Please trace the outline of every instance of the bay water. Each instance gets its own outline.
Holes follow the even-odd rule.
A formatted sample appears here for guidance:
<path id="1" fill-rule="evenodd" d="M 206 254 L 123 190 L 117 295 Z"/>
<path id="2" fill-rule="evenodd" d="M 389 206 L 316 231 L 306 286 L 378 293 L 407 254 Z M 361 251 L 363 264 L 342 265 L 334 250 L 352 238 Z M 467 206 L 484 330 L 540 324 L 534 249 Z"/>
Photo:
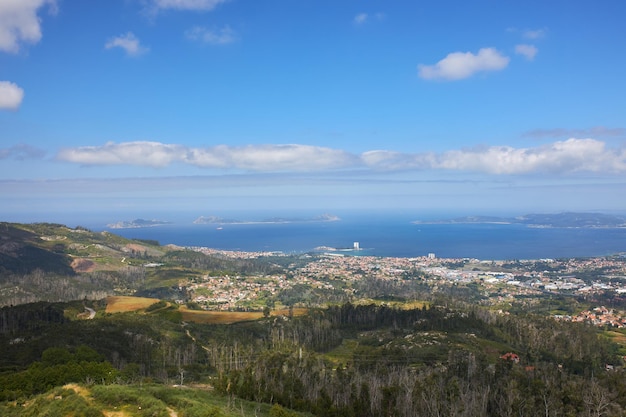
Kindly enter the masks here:
<path id="1" fill-rule="evenodd" d="M 571 257 L 592 257 L 626 253 L 626 228 L 532 228 L 517 224 L 416 224 L 405 218 L 383 217 L 359 217 L 328 222 L 255 223 L 237 224 L 202 224 L 180 223 L 141 228 L 111 229 L 101 228 L 125 237 L 155 240 L 163 245 L 170 244 L 238 251 L 278 251 L 286 253 L 305 253 L 317 250 L 321 247 L 341 249 L 341 253 L 352 255 L 367 255 L 389 257 L 419 257 L 432 253 L 441 258 L 473 258 L 485 260 L 564 258 Z M 350 250 L 357 241 L 361 250 Z"/>

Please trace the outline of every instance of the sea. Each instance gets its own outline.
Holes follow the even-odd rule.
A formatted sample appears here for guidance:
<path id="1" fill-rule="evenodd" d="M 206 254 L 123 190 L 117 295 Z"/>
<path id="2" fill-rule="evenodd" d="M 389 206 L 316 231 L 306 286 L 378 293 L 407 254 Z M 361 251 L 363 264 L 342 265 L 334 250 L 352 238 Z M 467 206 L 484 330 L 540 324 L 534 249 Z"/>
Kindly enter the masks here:
<path id="1" fill-rule="evenodd" d="M 249 223 L 239 224 L 195 224 L 191 221 L 150 227 L 113 229 L 106 227 L 98 228 L 129 238 L 156 240 L 162 245 L 171 244 L 188 247 L 204 247 L 230 251 L 263 252 L 282 252 L 288 254 L 300 254 L 312 252 L 334 252 L 350 256 L 404 257 L 408 258 L 424 256 L 431 254 L 439 258 L 470 258 L 482 260 L 506 260 L 547 259 L 617 255 L 626 256 L 626 228 L 535 228 L 517 224 L 464 224 L 414 223 L 415 218 L 404 216 L 354 216 L 326 222 Z"/>

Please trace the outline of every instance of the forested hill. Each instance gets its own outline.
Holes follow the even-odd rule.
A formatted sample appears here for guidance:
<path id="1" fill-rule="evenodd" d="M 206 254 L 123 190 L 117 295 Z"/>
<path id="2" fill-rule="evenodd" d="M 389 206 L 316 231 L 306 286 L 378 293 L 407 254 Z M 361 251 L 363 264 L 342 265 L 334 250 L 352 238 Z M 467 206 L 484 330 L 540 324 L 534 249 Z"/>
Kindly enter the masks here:
<path id="1" fill-rule="evenodd" d="M 71 259 L 63 252 L 64 244 L 49 244 L 50 240 L 46 241 L 45 237 L 33 230 L 2 222 L 0 226 L 0 273 L 5 274 L 11 273 L 24 274 L 31 273 L 37 269 L 46 272 L 69 275 L 73 275 L 74 271 L 71 266 Z"/>
<path id="2" fill-rule="evenodd" d="M 0 309 L 6 332 L 0 335 L 0 415 L 98 415 L 124 406 L 134 398 L 145 411 L 134 408 L 133 416 L 169 416 L 173 411 L 182 416 L 249 416 L 266 414 L 238 408 L 232 415 L 230 405 L 236 398 L 276 407 L 269 417 L 300 415 L 282 408 L 296 409 L 310 416 L 360 417 L 367 416 L 464 416 L 473 417 L 519 415 L 582 416 L 622 416 L 626 406 L 626 385 L 622 360 L 616 346 L 590 326 L 555 321 L 530 314 L 510 315 L 449 303 L 400 308 L 374 304 L 345 304 L 325 309 L 311 309 L 305 316 L 271 317 L 228 325 L 182 322 L 183 311 L 177 306 L 114 314 L 106 313 L 102 303 L 87 303 L 99 313 L 92 320 L 80 320 L 77 313 L 83 309 L 82 301 L 68 304 L 38 304 Z M 57 407 L 69 407 L 65 413 L 40 414 L 44 407 L 52 407 L 42 396 L 35 402 L 30 397 L 51 390 L 60 394 L 46 396 L 51 402 L 55 396 L 72 397 L 58 390 L 69 383 L 81 384 L 93 392 L 92 406 L 100 411 L 77 413 L 83 405 L 56 400 Z M 151 400 L 138 395 L 136 385 L 152 383 L 206 386 L 223 399 L 223 408 L 207 413 L 212 400 L 205 397 L 201 401 L 192 390 L 179 390 L 182 394 L 167 393 L 164 388 L 147 387 L 142 391 L 155 393 Z"/>
<path id="3" fill-rule="evenodd" d="M 69 301 L 79 299 L 101 299 L 112 294 L 139 294 L 169 298 L 181 298 L 178 281 L 214 270 L 237 273 L 271 269 L 266 263 L 249 260 L 226 259 L 218 256 L 210 256 L 176 247 L 162 246 L 156 241 L 127 239 L 109 232 L 94 232 L 82 227 L 70 228 L 64 225 L 48 223 L 20 224 L 19 223 L 0 223 L 0 305 L 15 305 L 39 301 Z M 150 267 L 150 265 L 159 265 L 159 269 Z"/>
<path id="4" fill-rule="evenodd" d="M 156 242 L 130 240 L 107 232 L 93 232 L 83 227 L 71 228 L 60 224 L 44 223 L 25 224 L 9 223 L 0 223 L 0 272 L 7 274 L 27 274 L 37 270 L 42 272 L 63 275 L 75 275 L 76 273 L 107 269 L 114 270 L 124 266 L 119 260 L 126 257 L 163 255 L 164 251 Z"/>

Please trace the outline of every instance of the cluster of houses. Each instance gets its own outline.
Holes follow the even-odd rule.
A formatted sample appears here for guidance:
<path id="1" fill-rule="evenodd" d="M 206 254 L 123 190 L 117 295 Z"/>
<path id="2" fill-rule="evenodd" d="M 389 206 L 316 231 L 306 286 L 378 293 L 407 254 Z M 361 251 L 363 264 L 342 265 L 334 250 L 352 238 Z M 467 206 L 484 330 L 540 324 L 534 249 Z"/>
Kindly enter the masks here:
<path id="1" fill-rule="evenodd" d="M 626 328 L 626 317 L 612 309 L 601 306 L 602 307 L 597 307 L 591 310 L 585 310 L 574 316 L 564 315 L 559 315 L 555 316 L 557 319 L 567 321 L 587 323 L 602 327 L 607 326 L 617 328 Z"/>

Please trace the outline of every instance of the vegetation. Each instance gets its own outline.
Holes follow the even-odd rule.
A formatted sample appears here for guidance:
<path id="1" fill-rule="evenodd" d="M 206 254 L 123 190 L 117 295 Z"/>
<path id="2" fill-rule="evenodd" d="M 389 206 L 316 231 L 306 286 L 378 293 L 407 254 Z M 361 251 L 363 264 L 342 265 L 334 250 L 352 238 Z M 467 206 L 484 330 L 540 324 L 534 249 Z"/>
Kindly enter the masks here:
<path id="1" fill-rule="evenodd" d="M 132 294 L 147 297 L 174 299 L 185 299 L 185 291 L 179 284 L 207 274 L 226 274 L 271 273 L 280 269 L 274 263 L 260 260 L 236 259 L 205 255 L 197 252 L 162 247 L 154 240 L 131 240 L 106 232 L 93 232 L 83 227 L 69 228 L 63 225 L 44 223 L 30 224 L 0 223 L 0 305 L 15 305 L 41 301 L 68 301 L 80 299 L 102 299 L 108 296 Z M 145 267 L 152 262 L 159 267 Z"/>
<path id="2" fill-rule="evenodd" d="M 36 395 L 70 384 L 82 384 L 89 388 L 90 396 L 101 408 L 141 404 L 143 412 L 135 415 L 168 415 L 168 408 L 193 415 L 198 393 L 185 390 L 169 392 L 165 387 L 137 388 L 136 384 L 153 382 L 212 386 L 223 400 L 233 402 L 236 397 L 264 405 L 268 415 L 292 415 L 294 409 L 322 416 L 441 415 L 497 416 L 522 410 L 523 414 L 582 415 L 600 407 L 606 415 L 620 415 L 626 408 L 626 386 L 618 346 L 589 325 L 559 322 L 534 315 L 504 315 L 448 303 L 448 307 L 433 304 L 403 308 L 380 304 L 349 304 L 312 310 L 306 315 L 275 316 L 225 325 L 182 322 L 171 318 L 168 308 L 102 315 L 92 320 L 69 320 L 58 317 L 67 305 L 41 304 L 3 309 L 5 317 L 22 317 L 17 311 L 54 311 L 58 314 L 32 315 L 35 325 L 10 326 L 0 341 L 3 352 L 0 395 L 7 410 L 15 403 L 42 404 L 43 398 Z M 71 394 L 71 406 L 90 414 L 90 402 Z M 215 415 L 228 415 L 223 405 L 215 405 Z M 500 358 L 506 353 L 513 353 L 516 360 Z"/>
<path id="3" fill-rule="evenodd" d="M 321 273 L 316 285 L 271 286 L 270 273 L 287 282 L 294 267 L 307 266 L 304 258 L 232 259 L 223 256 L 163 248 L 148 242 L 131 241 L 111 235 L 47 224 L 23 226 L 2 224 L 1 254 L 13 259 L 2 264 L 0 289 L 5 305 L 0 311 L 0 415 L 13 416 L 347 416 L 622 416 L 626 411 L 626 382 L 624 366 L 626 335 L 623 329 L 555 320 L 553 314 L 572 315 L 590 307 L 590 299 L 567 294 L 525 294 L 508 298 L 504 310 L 486 302 L 502 296 L 497 283 L 488 290 L 474 282 L 464 285 L 441 283 L 435 288 L 427 283 L 423 271 L 405 271 L 395 280 L 379 279 L 358 266 L 359 280 L 343 280 L 335 273 Z M 255 311 L 204 311 L 199 303 L 189 301 L 187 285 L 213 279 L 218 280 L 230 273 L 243 288 L 260 288 Z M 29 245 L 50 253 L 39 259 L 29 258 L 34 252 Z M 76 271 L 88 265 L 75 263 L 77 258 L 92 262 L 91 271 Z M 61 264 L 73 270 L 61 276 Z M 521 272 L 528 264 L 515 263 Z M 37 302 L 21 303 L 34 297 Z"/>
<path id="4" fill-rule="evenodd" d="M 153 384 L 131 385 L 99 385 L 67 384 L 31 398 L 0 404 L 0 414 L 7 417 L 70 416 L 102 417 L 106 416 L 165 417 L 176 415 L 183 417 L 235 417 L 248 416 L 271 417 L 304 417 L 310 414 L 296 412 L 277 405 L 262 404 L 220 395 L 206 388 L 174 387 Z"/>

